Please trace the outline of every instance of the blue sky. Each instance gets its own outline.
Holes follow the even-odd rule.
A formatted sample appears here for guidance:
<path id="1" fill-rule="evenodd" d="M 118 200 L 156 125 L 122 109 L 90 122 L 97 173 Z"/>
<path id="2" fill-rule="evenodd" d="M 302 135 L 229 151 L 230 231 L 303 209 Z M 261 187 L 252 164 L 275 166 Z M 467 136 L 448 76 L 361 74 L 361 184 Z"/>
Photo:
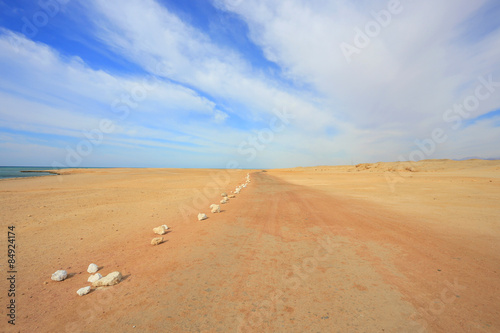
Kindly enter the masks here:
<path id="1" fill-rule="evenodd" d="M 128 0 L 79 0 L 0 1 L 0 165 L 92 167 L 96 166 L 165 167 L 223 167 L 263 168 L 345 164 L 419 158 L 500 157 L 500 21 L 500 4 L 496 1 L 418 1 L 276 0 Z M 435 130 L 441 130 L 445 139 L 432 142 Z"/>

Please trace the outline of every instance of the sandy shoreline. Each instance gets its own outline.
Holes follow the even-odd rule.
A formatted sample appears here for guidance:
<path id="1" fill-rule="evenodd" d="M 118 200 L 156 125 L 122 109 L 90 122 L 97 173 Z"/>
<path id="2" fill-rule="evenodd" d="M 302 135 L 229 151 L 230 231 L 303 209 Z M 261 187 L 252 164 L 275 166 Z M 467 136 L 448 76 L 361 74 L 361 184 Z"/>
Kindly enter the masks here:
<path id="1" fill-rule="evenodd" d="M 432 332 L 465 331 L 495 332 L 499 330 L 500 262 L 500 161 L 427 161 L 406 172 L 393 188 L 388 185 L 387 172 L 398 175 L 397 166 L 388 164 L 251 171 L 253 181 L 248 188 L 222 208 L 222 214 L 210 214 L 207 206 L 220 200 L 220 192 L 229 191 L 243 182 L 248 171 L 177 169 L 88 169 L 60 170 L 60 176 L 8 179 L 0 182 L 0 200 L 3 214 L 2 229 L 16 225 L 18 271 L 17 324 L 14 329 L 0 322 L 1 329 L 45 332 L 60 330 L 97 332 L 101 330 L 133 331 L 133 326 L 142 331 L 254 331 L 325 330 L 335 326 L 341 331 L 374 329 L 419 331 L 425 322 Z M 75 290 L 87 285 L 86 268 L 92 261 L 101 266 L 103 275 L 118 269 L 126 278 L 119 285 L 78 297 Z M 319 237 L 326 235 L 339 242 L 329 261 L 318 261 L 318 267 L 295 273 L 293 267 L 312 258 Z M 465 289 L 437 315 L 429 309 L 429 302 L 440 298 L 446 281 L 453 283 L 455 277 Z M 285 294 L 256 324 L 250 315 L 277 289 Z M 171 229 L 164 244 L 154 247 L 149 244 L 153 228 L 166 223 Z M 305 274 L 302 287 L 292 291 L 284 278 L 289 274 Z M 72 277 L 60 283 L 50 281 L 50 275 L 58 269 L 66 269 Z M 209 214 L 207 221 L 197 222 L 197 212 Z"/>

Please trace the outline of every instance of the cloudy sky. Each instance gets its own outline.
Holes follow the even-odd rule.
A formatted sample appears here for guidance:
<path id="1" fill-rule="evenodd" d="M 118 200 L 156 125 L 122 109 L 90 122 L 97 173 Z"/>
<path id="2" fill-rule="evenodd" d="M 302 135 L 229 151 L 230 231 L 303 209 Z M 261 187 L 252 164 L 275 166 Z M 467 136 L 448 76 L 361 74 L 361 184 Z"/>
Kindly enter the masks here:
<path id="1" fill-rule="evenodd" d="M 430 158 L 500 157 L 500 5 L 497 0 L 388 1 L 314 0 L 84 0 L 0 1 L 0 165 L 54 166 L 209 167 L 257 167 L 261 168 L 339 164 Z"/>

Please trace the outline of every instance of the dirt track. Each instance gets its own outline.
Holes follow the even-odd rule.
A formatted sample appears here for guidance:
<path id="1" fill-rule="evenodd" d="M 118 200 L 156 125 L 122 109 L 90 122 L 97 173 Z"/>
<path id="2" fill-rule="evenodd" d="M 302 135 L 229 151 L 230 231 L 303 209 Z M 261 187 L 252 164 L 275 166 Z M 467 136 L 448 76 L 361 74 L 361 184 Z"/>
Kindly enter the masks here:
<path id="1" fill-rule="evenodd" d="M 89 332 L 108 331 L 133 332 L 149 331 L 192 332 L 420 332 L 426 324 L 432 332 L 500 332 L 499 297 L 499 243 L 454 230 L 444 233 L 415 218 L 391 211 L 364 200 L 328 195 L 320 191 L 288 183 L 268 173 L 253 173 L 250 186 L 223 208 L 223 214 L 210 214 L 207 221 L 187 223 L 158 219 L 158 223 L 135 221 L 123 212 L 118 218 L 124 221 L 118 237 L 105 228 L 94 241 L 69 248 L 39 248 L 39 261 L 33 268 L 25 263 L 22 284 L 24 295 L 19 298 L 19 329 L 24 332 L 49 332 L 60 330 Z M 102 273 L 120 270 L 127 278 L 112 288 L 94 291 L 81 299 L 74 292 L 85 284 L 89 260 L 103 265 Z M 48 254 L 58 253 L 59 264 L 74 275 L 61 284 L 39 277 L 54 268 Z M 168 241 L 156 248 L 148 244 L 152 237 L 151 228 L 165 222 L 173 229 L 165 237 Z M 37 252 L 24 231 L 20 242 L 25 250 Z M 75 228 L 61 231 L 53 236 L 74 238 Z M 137 205 L 147 205 L 148 199 L 137 197 Z M 46 238 L 51 236 L 42 229 L 36 237 Z M 72 196 L 83 203 L 91 198 Z M 90 207 L 80 213 L 89 216 L 92 212 Z"/>

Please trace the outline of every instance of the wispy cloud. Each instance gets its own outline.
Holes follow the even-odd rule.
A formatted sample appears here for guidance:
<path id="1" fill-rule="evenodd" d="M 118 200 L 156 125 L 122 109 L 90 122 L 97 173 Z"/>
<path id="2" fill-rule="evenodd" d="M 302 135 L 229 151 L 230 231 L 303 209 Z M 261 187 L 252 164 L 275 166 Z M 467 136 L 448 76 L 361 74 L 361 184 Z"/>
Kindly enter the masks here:
<path id="1" fill-rule="evenodd" d="M 339 46 L 343 42 L 352 42 L 357 27 L 362 28 L 372 19 L 374 14 L 387 8 L 389 1 L 378 1 L 367 3 L 344 1 L 312 3 L 301 1 L 243 1 L 237 6 L 226 6 L 229 1 L 219 0 L 218 5 L 237 14 L 248 23 L 252 40 L 263 49 L 267 57 L 278 64 L 293 79 L 310 83 L 327 98 L 334 116 L 347 120 L 355 128 L 372 132 L 374 137 L 385 136 L 383 147 L 388 151 L 398 149 L 397 145 L 386 142 L 427 135 L 427 131 L 440 122 L 444 111 L 470 93 L 479 76 L 492 74 L 500 82 L 500 31 L 498 22 L 488 31 L 477 32 L 485 23 L 482 14 L 485 6 L 492 4 L 487 1 L 442 1 L 438 3 L 430 1 L 416 2 L 401 1 L 402 13 L 393 17 L 391 23 L 358 55 L 348 64 Z M 500 93 L 498 91 L 475 112 L 477 116 L 497 108 L 500 103 Z M 382 148 L 375 143 L 367 146 L 377 149 Z M 457 146 L 447 156 L 451 156 L 461 147 Z M 390 158 L 389 154 L 381 154 L 379 159 Z M 367 151 L 359 150 L 358 155 L 365 155 Z M 468 140 L 479 139 L 470 136 Z M 407 145 L 399 149 L 408 149 Z"/>

